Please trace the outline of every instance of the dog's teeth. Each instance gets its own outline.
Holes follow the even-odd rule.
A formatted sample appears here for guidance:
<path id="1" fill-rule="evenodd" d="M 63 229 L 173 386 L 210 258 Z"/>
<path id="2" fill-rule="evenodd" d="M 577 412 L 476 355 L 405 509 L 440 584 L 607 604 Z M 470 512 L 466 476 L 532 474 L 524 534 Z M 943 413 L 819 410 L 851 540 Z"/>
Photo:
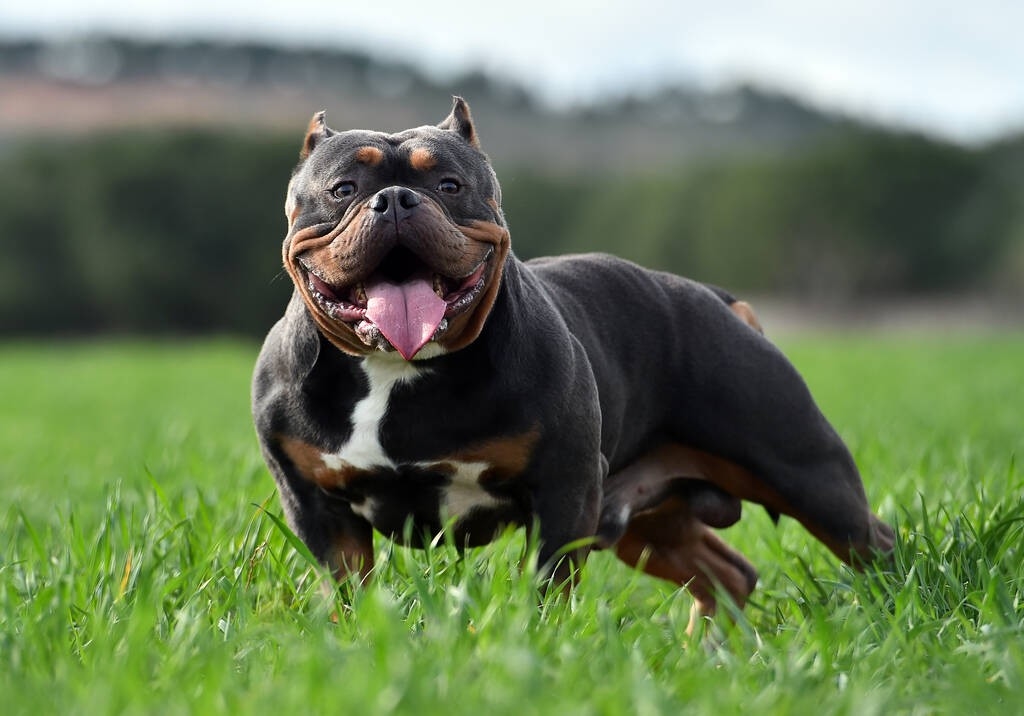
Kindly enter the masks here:
<path id="1" fill-rule="evenodd" d="M 440 298 L 444 298 L 445 290 L 444 281 L 440 274 L 435 274 L 433 280 L 433 290 Z"/>
<path id="2" fill-rule="evenodd" d="M 361 282 L 357 286 L 355 290 L 355 296 L 358 304 L 361 305 L 365 304 L 367 301 L 367 297 L 364 286 Z"/>
<path id="3" fill-rule="evenodd" d="M 360 321 L 355 327 L 355 332 L 365 344 L 372 347 L 379 344 L 381 336 L 379 329 L 374 325 L 368 321 Z"/>

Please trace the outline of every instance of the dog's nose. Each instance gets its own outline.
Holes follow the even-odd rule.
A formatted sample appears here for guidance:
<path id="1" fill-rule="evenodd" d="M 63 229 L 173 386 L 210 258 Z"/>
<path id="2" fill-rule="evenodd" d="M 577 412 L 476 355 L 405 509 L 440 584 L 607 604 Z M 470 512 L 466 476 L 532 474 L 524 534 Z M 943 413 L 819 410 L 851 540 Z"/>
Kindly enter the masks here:
<path id="1" fill-rule="evenodd" d="M 386 214 L 393 210 L 396 223 L 408 217 L 412 210 L 421 203 L 420 195 L 406 187 L 394 186 L 379 191 L 370 202 L 370 208 L 381 214 Z"/>

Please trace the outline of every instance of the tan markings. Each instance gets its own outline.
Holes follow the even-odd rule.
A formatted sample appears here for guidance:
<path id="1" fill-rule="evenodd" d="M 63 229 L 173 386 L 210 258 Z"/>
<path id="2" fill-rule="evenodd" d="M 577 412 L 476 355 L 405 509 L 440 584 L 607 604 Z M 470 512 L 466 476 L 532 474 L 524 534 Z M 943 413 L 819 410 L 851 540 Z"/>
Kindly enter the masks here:
<path id="1" fill-rule="evenodd" d="M 498 202 L 494 197 L 486 199 L 486 203 L 493 209 L 496 214 L 500 212 L 500 208 Z"/>
<path id="2" fill-rule="evenodd" d="M 358 575 L 361 583 L 366 581 L 373 567 L 374 561 L 372 530 L 367 523 L 340 535 L 333 541 L 331 551 L 327 558 L 329 566 L 336 581 L 342 582 L 354 575 Z"/>
<path id="3" fill-rule="evenodd" d="M 314 257 L 314 265 L 327 266 L 335 270 L 348 267 L 358 270 L 358 262 L 340 253 L 344 251 L 353 256 L 358 256 L 366 251 L 366 247 L 373 245 L 372 236 L 362 229 L 367 220 L 368 207 L 364 204 L 353 217 L 343 223 L 328 226 L 316 225 L 304 228 L 289 234 L 284 241 L 282 248 L 284 266 L 307 306 L 311 315 L 321 332 L 333 345 L 349 355 L 362 356 L 374 350 L 362 342 L 351 328 L 325 314 L 311 294 L 307 280 L 297 261 L 297 256 L 301 253 Z M 343 285 L 351 281 L 345 277 L 325 276 L 329 281 Z"/>
<path id="4" fill-rule="evenodd" d="M 438 462 L 434 463 L 427 464 L 427 469 L 450 478 L 458 472 L 457 467 L 449 462 Z"/>
<path id="5" fill-rule="evenodd" d="M 305 160 L 320 141 L 334 134 L 326 125 L 324 111 L 318 111 L 310 120 L 300 153 L 300 159 Z"/>
<path id="6" fill-rule="evenodd" d="M 853 555 L 865 560 L 870 559 L 872 549 L 876 547 L 886 548 L 885 524 L 869 513 L 868 518 L 870 532 L 863 542 L 850 542 L 836 539 L 822 524 L 796 508 L 782 495 L 748 470 L 729 460 L 682 444 L 666 443 L 646 454 L 633 463 L 609 478 L 607 489 L 609 495 L 614 491 L 620 501 L 633 507 L 641 506 L 653 494 L 665 495 L 670 492 L 665 483 L 670 480 L 685 477 L 707 480 L 735 497 L 760 504 L 776 512 L 793 517 L 840 559 L 850 565 Z"/>
<path id="7" fill-rule="evenodd" d="M 742 320 L 755 330 L 762 334 L 764 333 L 763 329 L 751 305 L 744 301 L 736 301 L 728 307 Z"/>
<path id="8" fill-rule="evenodd" d="M 360 475 L 366 472 L 336 458 L 337 465 L 329 465 L 325 462 L 322 451 L 317 447 L 298 439 L 286 436 L 280 438 L 280 445 L 285 454 L 303 478 L 312 482 L 325 489 L 332 489 L 344 486 Z"/>
<path id="9" fill-rule="evenodd" d="M 441 129 L 454 131 L 474 147 L 479 149 L 480 145 L 476 133 L 468 104 L 460 97 L 455 97 L 451 113 L 437 126 Z"/>
<path id="10" fill-rule="evenodd" d="M 409 159 L 410 164 L 415 171 L 426 172 L 434 168 L 437 164 L 437 160 L 429 150 L 423 147 L 419 147 L 412 150 Z"/>
<path id="11" fill-rule="evenodd" d="M 358 162 L 371 166 L 375 166 L 383 160 L 384 156 L 383 152 L 380 148 L 373 146 L 363 146 L 356 150 L 355 157 Z"/>
<path id="12" fill-rule="evenodd" d="M 467 225 L 459 225 L 459 230 L 465 237 L 474 241 L 491 244 L 495 251 L 490 259 L 491 273 L 486 279 L 484 291 L 472 309 L 454 318 L 451 322 L 448 329 L 439 341 L 449 353 L 465 347 L 478 337 L 491 310 L 498 294 L 504 263 L 510 248 L 510 235 L 506 228 L 495 223 L 475 220 Z"/>
<path id="13" fill-rule="evenodd" d="M 448 456 L 446 460 L 470 463 L 486 463 L 489 467 L 479 476 L 482 484 L 511 480 L 523 472 L 529 464 L 535 446 L 540 434 L 539 428 L 535 427 L 530 430 L 516 435 L 497 438 L 477 444 Z"/>
<path id="14" fill-rule="evenodd" d="M 459 98 L 453 107 L 452 115 L 455 119 L 454 128 L 474 147 L 480 149 L 480 143 L 471 114 L 469 106 L 463 99 Z"/>
<path id="15" fill-rule="evenodd" d="M 282 246 L 283 254 L 283 259 L 287 268 L 294 262 L 297 255 L 304 252 L 330 245 L 333 241 L 351 225 L 353 221 L 359 218 L 359 213 L 344 225 L 317 224 L 293 231 L 289 231 Z"/>

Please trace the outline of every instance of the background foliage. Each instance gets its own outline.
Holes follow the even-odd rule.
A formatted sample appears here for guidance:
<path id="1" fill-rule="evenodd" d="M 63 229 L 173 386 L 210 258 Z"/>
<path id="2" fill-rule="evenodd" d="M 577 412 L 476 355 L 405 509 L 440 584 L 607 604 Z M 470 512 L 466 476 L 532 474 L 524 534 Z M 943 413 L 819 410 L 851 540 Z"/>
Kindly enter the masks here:
<path id="1" fill-rule="evenodd" d="M 737 289 L 840 301 L 870 295 L 1018 289 L 1024 277 L 1024 215 L 1016 166 L 1008 149 L 967 149 L 912 135 L 859 130 L 828 138 L 793 154 L 692 163 L 650 173 L 557 174 L 506 163 L 498 166 L 515 249 L 520 256 L 600 250 Z M 223 331 L 256 335 L 263 332 L 280 312 L 290 285 L 280 273 L 279 243 L 284 236 L 283 195 L 300 137 L 184 129 L 176 132 L 132 132 L 32 143 L 0 156 L 0 330 L 9 333 L 102 331 L 164 333 Z"/>
<path id="2" fill-rule="evenodd" d="M 239 43 L 146 41 L 95 36 L 60 41 L 0 40 L 0 308 L 0 334 L 225 332 L 259 336 L 276 319 L 290 289 L 280 270 L 279 244 L 284 235 L 283 196 L 307 120 L 314 111 L 326 107 L 331 127 L 373 127 L 390 132 L 442 119 L 454 92 L 470 99 L 479 132 L 502 181 L 514 248 L 521 257 L 600 250 L 746 292 L 837 304 L 894 296 L 975 295 L 1024 298 L 1024 136 L 1010 136 L 985 146 L 963 146 L 838 115 L 748 84 L 706 90 L 680 83 L 554 111 L 522 88 L 479 72 L 446 79 L 426 75 L 420 68 L 355 52 Z"/>

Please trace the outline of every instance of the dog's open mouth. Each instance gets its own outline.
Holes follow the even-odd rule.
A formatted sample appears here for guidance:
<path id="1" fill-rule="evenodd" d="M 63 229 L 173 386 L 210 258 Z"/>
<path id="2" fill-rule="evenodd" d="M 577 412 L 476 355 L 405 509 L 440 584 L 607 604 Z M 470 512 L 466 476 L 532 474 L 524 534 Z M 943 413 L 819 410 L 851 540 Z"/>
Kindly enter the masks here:
<path id="1" fill-rule="evenodd" d="M 306 274 L 310 293 L 321 309 L 332 318 L 348 325 L 366 346 L 387 350 L 392 347 L 409 361 L 426 343 L 438 338 L 447 329 L 450 319 L 468 310 L 484 289 L 491 252 L 466 276 L 452 277 L 431 270 L 408 249 L 398 247 L 390 252 L 373 273 L 361 282 L 345 286 L 330 285 L 300 259 L 300 263 Z"/>

